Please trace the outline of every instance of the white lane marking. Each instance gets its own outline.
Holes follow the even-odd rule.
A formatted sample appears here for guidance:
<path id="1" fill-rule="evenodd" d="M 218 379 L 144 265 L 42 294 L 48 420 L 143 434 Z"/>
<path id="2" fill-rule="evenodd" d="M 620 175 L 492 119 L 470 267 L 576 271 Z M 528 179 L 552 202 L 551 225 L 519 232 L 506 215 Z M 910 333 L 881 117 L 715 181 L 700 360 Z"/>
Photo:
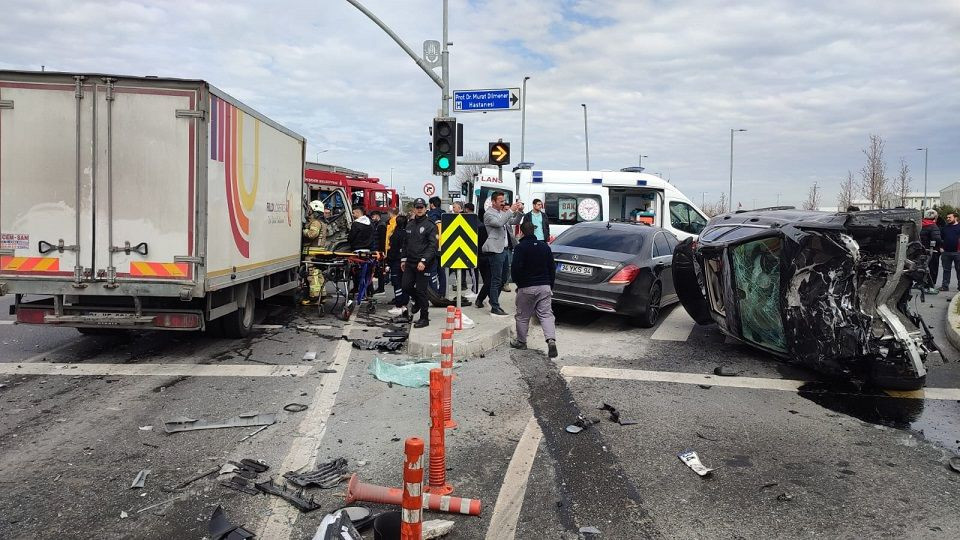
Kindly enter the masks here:
<path id="1" fill-rule="evenodd" d="M 528 422 L 509 464 L 493 510 L 489 527 L 485 539 L 490 540 L 512 540 L 515 536 L 518 519 L 525 496 L 529 475 L 532 468 L 539 444 L 543 435 L 540 427 L 535 417 L 531 417 Z"/>
<path id="2" fill-rule="evenodd" d="M 695 323 L 681 306 L 676 306 L 672 311 L 660 324 L 651 337 L 653 340 L 676 341 L 686 341 L 695 326 Z"/>
<path id="3" fill-rule="evenodd" d="M 15 324 L 16 321 L 12 320 L 0 320 L 0 325 L 11 325 Z"/>
<path id="4" fill-rule="evenodd" d="M 252 329 L 269 330 L 282 329 L 286 327 L 282 325 L 268 324 L 255 324 Z"/>
<path id="5" fill-rule="evenodd" d="M 242 365 L 224 364 L 212 365 L 190 364 L 106 364 L 84 363 L 75 364 L 65 363 L 31 362 L 0 362 L 0 374 L 37 375 L 98 376 L 191 376 L 214 377 L 234 377 L 239 376 L 264 377 L 305 376 L 313 366 L 287 365 Z"/>
<path id="6" fill-rule="evenodd" d="M 560 371 L 565 378 L 579 377 L 676 383 L 681 384 L 699 384 L 726 387 L 789 391 L 796 391 L 810 381 L 771 378 L 727 377 L 690 373 L 622 369 L 568 365 L 562 367 Z M 921 390 L 906 392 L 889 391 L 885 392 L 892 397 L 937 400 L 960 400 L 960 388 L 925 388 Z"/>
<path id="7" fill-rule="evenodd" d="M 320 381 L 322 385 L 298 427 L 288 452 L 277 471 L 292 471 L 315 466 L 321 443 L 327 427 L 328 420 L 348 364 L 352 348 L 350 341 L 341 340 L 338 344 L 330 367 L 335 368 L 337 372 L 323 375 Z M 275 497 L 271 497 L 270 507 L 266 518 L 260 528 L 259 537 L 274 540 L 289 540 L 299 512 L 287 502 Z M 347 322 L 342 331 L 347 336 L 353 328 L 353 322 Z"/>

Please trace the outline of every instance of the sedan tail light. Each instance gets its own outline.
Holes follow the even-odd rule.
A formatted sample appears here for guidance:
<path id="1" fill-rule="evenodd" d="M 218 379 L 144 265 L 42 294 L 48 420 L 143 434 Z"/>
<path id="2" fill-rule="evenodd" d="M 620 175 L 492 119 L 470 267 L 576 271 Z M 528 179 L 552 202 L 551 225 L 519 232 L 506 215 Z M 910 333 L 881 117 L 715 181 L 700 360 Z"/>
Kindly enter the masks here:
<path id="1" fill-rule="evenodd" d="M 640 268 L 634 265 L 627 265 L 621 269 L 613 276 L 608 281 L 610 284 L 629 284 L 636 278 L 640 271 Z"/>

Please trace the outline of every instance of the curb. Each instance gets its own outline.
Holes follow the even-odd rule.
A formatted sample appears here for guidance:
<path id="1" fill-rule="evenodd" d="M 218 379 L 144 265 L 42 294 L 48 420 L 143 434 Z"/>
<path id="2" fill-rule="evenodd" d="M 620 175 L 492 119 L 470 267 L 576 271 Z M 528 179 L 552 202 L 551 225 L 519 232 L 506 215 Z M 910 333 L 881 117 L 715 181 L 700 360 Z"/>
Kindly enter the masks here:
<path id="1" fill-rule="evenodd" d="M 475 357 L 509 342 L 513 319 L 511 317 L 505 325 L 492 332 L 469 334 L 465 335 L 461 332 L 470 332 L 470 330 L 455 332 L 454 345 L 455 357 Z M 426 341 L 408 341 L 407 352 L 412 357 L 429 359 L 440 352 L 440 341 L 439 336 L 434 340 Z"/>
<path id="2" fill-rule="evenodd" d="M 945 323 L 945 334 L 947 339 L 954 348 L 960 351 L 960 316 L 957 312 L 960 301 L 960 293 L 953 297 L 949 303 Z"/>

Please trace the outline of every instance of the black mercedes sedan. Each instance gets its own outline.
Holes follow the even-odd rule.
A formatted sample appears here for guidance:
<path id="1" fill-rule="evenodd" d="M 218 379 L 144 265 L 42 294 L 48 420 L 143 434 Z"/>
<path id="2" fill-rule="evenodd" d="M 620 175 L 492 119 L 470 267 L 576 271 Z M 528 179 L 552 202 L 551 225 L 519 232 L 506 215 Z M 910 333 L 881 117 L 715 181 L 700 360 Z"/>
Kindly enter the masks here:
<path id="1" fill-rule="evenodd" d="M 671 270 L 673 249 L 679 243 L 675 236 L 661 228 L 640 223 L 598 222 L 583 222 L 575 225 L 561 234 L 551 244 L 557 266 L 556 280 L 553 292 L 553 303 L 628 316 L 639 326 L 651 327 L 657 322 L 662 308 L 677 301 Z"/>

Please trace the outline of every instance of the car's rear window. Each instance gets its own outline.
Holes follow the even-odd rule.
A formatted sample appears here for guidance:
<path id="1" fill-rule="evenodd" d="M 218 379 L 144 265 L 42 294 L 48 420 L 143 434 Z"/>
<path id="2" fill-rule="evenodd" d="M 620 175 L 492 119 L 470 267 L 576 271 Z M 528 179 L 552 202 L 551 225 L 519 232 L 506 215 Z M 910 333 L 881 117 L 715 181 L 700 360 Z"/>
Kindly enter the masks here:
<path id="1" fill-rule="evenodd" d="M 594 227 L 572 227 L 555 239 L 552 245 L 557 245 L 584 248 L 623 253 L 638 253 L 643 245 L 643 236 L 637 232 L 626 231 Z"/>

